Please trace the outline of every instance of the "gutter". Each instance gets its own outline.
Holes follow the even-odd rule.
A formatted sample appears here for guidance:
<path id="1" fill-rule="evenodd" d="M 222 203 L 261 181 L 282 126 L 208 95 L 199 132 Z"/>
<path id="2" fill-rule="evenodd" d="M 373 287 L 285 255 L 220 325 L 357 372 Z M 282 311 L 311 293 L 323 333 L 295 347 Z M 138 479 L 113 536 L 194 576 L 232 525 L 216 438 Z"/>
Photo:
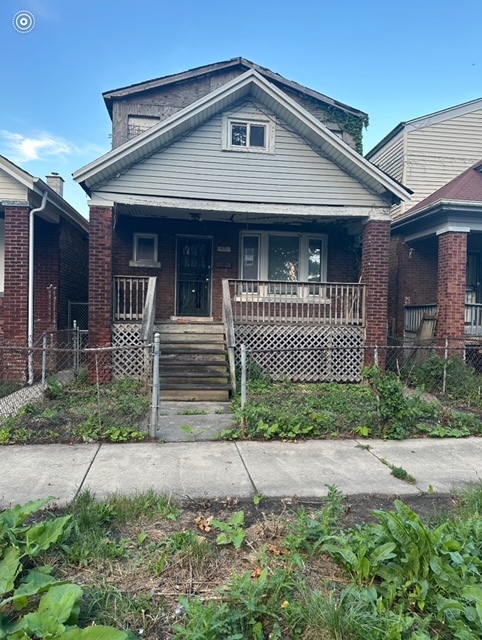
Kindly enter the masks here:
<path id="1" fill-rule="evenodd" d="M 29 258 L 28 281 L 28 346 L 29 350 L 28 357 L 28 384 L 32 386 L 34 381 L 33 360 L 33 355 L 34 317 L 34 218 L 35 214 L 43 211 L 46 205 L 48 193 L 44 191 L 40 207 L 31 210 L 29 217 Z"/>

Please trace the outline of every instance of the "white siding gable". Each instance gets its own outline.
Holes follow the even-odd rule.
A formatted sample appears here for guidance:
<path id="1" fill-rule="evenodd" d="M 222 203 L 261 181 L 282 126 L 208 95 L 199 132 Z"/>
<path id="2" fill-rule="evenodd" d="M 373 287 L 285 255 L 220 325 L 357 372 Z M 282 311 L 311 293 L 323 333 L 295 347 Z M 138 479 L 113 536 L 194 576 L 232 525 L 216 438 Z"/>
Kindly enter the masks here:
<path id="1" fill-rule="evenodd" d="M 415 191 L 410 207 L 414 205 L 447 183 L 473 164 L 482 158 L 482 108 L 474 111 L 438 122 L 418 128 L 408 127 L 407 140 L 406 185 Z"/>
<path id="2" fill-rule="evenodd" d="M 0 167 L 0 201 L 26 201 L 28 198 L 27 188 L 20 183 Z"/>
<path id="3" fill-rule="evenodd" d="M 171 145 L 132 167 L 123 174 L 105 184 L 96 186 L 94 191 L 129 194 L 247 202 L 360 206 L 386 206 L 386 202 L 329 160 L 323 157 L 270 111 L 254 101 L 248 101 L 213 118 Z M 274 153 L 252 152 L 248 153 L 222 149 L 222 127 L 223 115 L 234 116 L 238 119 L 271 119 L 275 124 Z"/>

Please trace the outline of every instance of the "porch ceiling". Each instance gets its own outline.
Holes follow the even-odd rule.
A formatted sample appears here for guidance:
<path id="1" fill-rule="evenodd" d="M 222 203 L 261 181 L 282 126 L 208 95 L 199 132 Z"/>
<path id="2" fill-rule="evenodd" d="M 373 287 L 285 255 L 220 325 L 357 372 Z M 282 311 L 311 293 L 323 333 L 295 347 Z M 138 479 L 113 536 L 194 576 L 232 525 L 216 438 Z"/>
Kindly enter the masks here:
<path id="1" fill-rule="evenodd" d="M 188 220 L 194 223 L 204 221 L 235 223 L 272 224 L 300 225 L 317 223 L 324 224 L 342 221 L 349 223 L 363 222 L 369 218 L 373 219 L 373 213 L 371 209 L 363 211 L 357 207 L 355 212 L 345 208 L 333 207 L 325 207 L 326 211 L 286 213 L 271 210 L 254 212 L 225 210 L 207 210 L 192 208 L 157 207 L 140 204 L 117 204 L 116 211 L 120 215 L 166 219 Z"/>

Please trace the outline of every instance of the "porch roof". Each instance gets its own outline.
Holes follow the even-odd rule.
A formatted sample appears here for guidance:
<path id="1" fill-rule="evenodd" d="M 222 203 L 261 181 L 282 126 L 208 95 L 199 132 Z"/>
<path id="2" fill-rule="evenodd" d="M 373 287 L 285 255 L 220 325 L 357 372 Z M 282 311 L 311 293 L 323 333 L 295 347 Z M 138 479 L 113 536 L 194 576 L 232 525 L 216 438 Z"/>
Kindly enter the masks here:
<path id="1" fill-rule="evenodd" d="M 178 137 L 192 130 L 248 95 L 252 95 L 286 122 L 316 149 L 318 153 L 326 157 L 373 192 L 384 198 L 388 204 L 410 200 L 409 191 L 378 168 L 365 159 L 279 88 L 270 82 L 253 68 L 222 86 L 180 111 L 84 167 L 75 172 L 72 177 L 90 194 L 96 186 L 124 172 L 133 165 L 174 142 Z"/>
<path id="2" fill-rule="evenodd" d="M 394 219 L 393 226 L 394 231 L 403 230 L 411 233 L 411 238 L 420 237 L 436 233 L 440 234 L 448 231 L 482 231 L 482 159 L 426 198 L 411 209 Z"/>

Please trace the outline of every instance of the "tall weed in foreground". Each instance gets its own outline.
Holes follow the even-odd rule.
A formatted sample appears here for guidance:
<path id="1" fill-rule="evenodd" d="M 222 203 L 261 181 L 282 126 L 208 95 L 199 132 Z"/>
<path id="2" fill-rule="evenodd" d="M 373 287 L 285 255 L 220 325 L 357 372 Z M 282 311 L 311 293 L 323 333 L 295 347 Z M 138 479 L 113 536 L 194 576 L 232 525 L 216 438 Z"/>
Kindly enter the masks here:
<path id="1" fill-rule="evenodd" d="M 125 640 L 134 636 L 111 627 L 96 626 L 80 629 L 78 625 L 80 602 L 83 592 L 80 587 L 55 577 L 51 566 L 39 564 L 38 559 L 54 545 L 65 542 L 70 530 L 71 515 L 54 518 L 42 518 L 40 522 L 29 524 L 28 519 L 44 508 L 53 498 L 49 498 L 8 509 L 0 514 L 0 637 L 9 640 L 25 640 L 29 638 L 44 638 L 52 640 Z"/>

